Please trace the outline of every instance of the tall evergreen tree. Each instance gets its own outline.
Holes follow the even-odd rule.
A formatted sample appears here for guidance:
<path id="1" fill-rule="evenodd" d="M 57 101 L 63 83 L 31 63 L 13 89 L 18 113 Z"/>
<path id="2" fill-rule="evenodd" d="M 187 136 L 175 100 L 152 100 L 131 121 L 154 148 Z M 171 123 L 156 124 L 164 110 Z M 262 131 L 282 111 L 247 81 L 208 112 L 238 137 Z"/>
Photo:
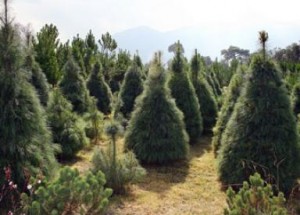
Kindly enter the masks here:
<path id="1" fill-rule="evenodd" d="M 87 83 L 88 90 L 89 88 L 90 95 L 95 97 L 96 99 L 97 97 L 97 104 L 98 110 L 105 114 L 109 114 L 111 111 L 112 94 L 110 89 L 108 85 L 106 83 L 104 79 L 103 75 L 101 71 L 101 64 L 97 61 Z"/>
<path id="2" fill-rule="evenodd" d="M 244 74 L 245 72 L 245 68 L 241 67 L 239 67 L 236 73 L 232 78 L 226 92 L 224 96 L 223 104 L 219 113 L 216 125 L 213 130 L 214 135 L 212 139 L 212 143 L 215 156 L 217 156 L 218 151 L 220 148 L 222 136 L 225 129 L 234 109 L 234 107 L 239 97 L 241 92 L 241 88 L 245 80 Z"/>
<path id="3" fill-rule="evenodd" d="M 143 83 L 141 75 L 141 72 L 137 64 L 135 64 L 129 68 L 125 75 L 125 78 L 123 84 L 122 84 L 119 96 L 120 104 L 120 110 L 126 118 L 130 118 L 129 117 L 134 108 L 135 101 L 137 96 L 138 96 L 142 93 L 143 89 Z"/>
<path id="4" fill-rule="evenodd" d="M 89 108 L 91 103 L 91 99 L 89 96 L 88 91 L 86 87 L 86 84 L 83 78 L 80 74 L 80 69 L 71 56 L 64 67 L 64 75 L 62 81 L 60 82 L 60 86 L 65 97 L 70 101 L 73 106 L 73 110 L 79 114 L 82 114 L 88 111 Z"/>
<path id="5" fill-rule="evenodd" d="M 88 142 L 83 128 L 79 124 L 78 120 L 78 116 L 72 112 L 72 106 L 70 102 L 65 98 L 59 89 L 55 89 L 52 94 L 51 100 L 50 100 L 47 113 L 48 113 L 48 117 L 49 125 L 51 129 L 53 134 L 53 138 L 54 142 L 60 145 L 62 150 L 58 155 L 60 159 L 68 159 L 74 157 L 78 151 L 84 147 Z"/>
<path id="6" fill-rule="evenodd" d="M 288 193 L 300 175 L 300 151 L 295 117 L 293 115 L 287 92 L 284 86 L 277 69 L 272 61 L 266 59 L 265 44 L 263 44 L 263 55 L 253 59 L 250 68 L 250 76 L 234 109 L 232 116 L 229 121 L 222 139 L 221 150 L 219 156 L 219 176 L 221 181 L 225 184 L 240 184 L 256 171 L 260 173 L 264 179 L 276 183 L 278 189 Z"/>
<path id="7" fill-rule="evenodd" d="M 49 100 L 49 86 L 45 75 L 42 71 L 39 65 L 35 60 L 33 47 L 31 41 L 32 41 L 32 37 L 30 32 L 26 32 L 26 51 L 24 63 L 24 68 L 30 72 L 31 72 L 30 76 L 30 81 L 37 91 L 40 101 L 43 106 L 47 106 L 48 98 Z"/>
<path id="8" fill-rule="evenodd" d="M 136 101 L 136 108 L 132 114 L 129 124 L 127 132 L 125 136 L 125 148 L 134 152 L 139 160 L 145 163 L 159 163 L 159 164 L 172 162 L 172 161 L 186 158 L 189 151 L 188 139 L 183 120 L 183 115 L 176 105 L 170 94 L 170 92 L 165 83 L 165 73 L 161 65 L 160 56 L 156 56 L 151 65 L 147 80 L 145 84 L 145 88 L 142 94 Z"/>
<path id="9" fill-rule="evenodd" d="M 191 62 L 192 82 L 195 89 L 196 95 L 198 99 L 200 105 L 200 109 L 201 115 L 203 119 L 203 129 L 204 133 L 211 133 L 212 129 L 215 124 L 217 116 L 217 104 L 211 88 L 204 77 L 203 76 L 199 76 L 200 70 L 200 63 L 201 65 L 200 57 L 196 49 L 195 54 L 192 58 Z"/>
<path id="10" fill-rule="evenodd" d="M 59 35 L 57 27 L 52 24 L 48 25 L 46 24 L 37 34 L 36 40 L 34 40 L 34 47 L 36 54 L 36 61 L 38 62 L 46 76 L 49 83 L 53 86 L 57 84 L 61 77 L 61 72 L 60 72 L 57 58 L 56 54 L 56 50 L 58 46 L 59 43 L 58 36 Z"/>
<path id="11" fill-rule="evenodd" d="M 200 108 L 198 100 L 196 95 L 195 90 L 184 68 L 184 63 L 182 55 L 179 48 L 174 58 L 172 64 L 171 68 L 172 72 L 170 79 L 168 83 L 172 95 L 175 100 L 176 104 L 180 110 L 184 113 L 184 119 L 187 131 L 190 139 L 190 143 L 193 144 L 199 139 L 202 133 L 203 129 L 203 120 L 200 112 Z"/>
<path id="12" fill-rule="evenodd" d="M 8 16 L 8 1 L 4 0 L 4 14 L 1 18 L 0 37 L 0 88 L 0 169 L 10 166 L 12 173 L 12 180 L 21 187 L 25 184 L 25 172 L 33 175 L 39 172 L 46 174 L 51 174 L 54 166 L 57 165 L 54 154 L 55 150 L 55 146 L 51 141 L 51 136 L 46 125 L 45 113 L 39 102 L 36 92 L 33 87 L 28 81 L 27 72 L 22 69 L 22 52 L 19 32 L 13 25 Z"/>

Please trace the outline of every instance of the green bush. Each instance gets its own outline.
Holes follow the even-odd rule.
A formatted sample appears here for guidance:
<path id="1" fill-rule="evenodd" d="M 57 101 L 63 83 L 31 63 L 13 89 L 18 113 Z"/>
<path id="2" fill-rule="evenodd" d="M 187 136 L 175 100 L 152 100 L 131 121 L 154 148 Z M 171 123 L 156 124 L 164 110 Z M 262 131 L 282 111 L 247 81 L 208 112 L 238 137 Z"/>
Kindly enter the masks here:
<path id="1" fill-rule="evenodd" d="M 273 62 L 260 57 L 255 57 L 252 61 L 249 73 L 249 77 L 235 107 L 231 117 L 227 125 L 223 135 L 219 157 L 219 177 L 224 184 L 239 184 L 246 180 L 253 172 L 257 171 L 267 180 L 273 181 L 272 183 L 277 184 L 277 189 L 286 193 L 290 192 L 300 174 L 300 152 L 295 118 L 292 112 L 289 98 L 278 71 Z"/>
<path id="2" fill-rule="evenodd" d="M 91 96 L 94 96 L 97 100 L 97 104 L 98 110 L 105 114 L 109 114 L 111 111 L 112 95 L 111 91 L 109 87 L 105 81 L 103 75 L 101 71 L 101 63 L 97 62 L 94 67 L 89 79 L 87 83 L 87 86 L 89 90 Z"/>
<path id="3" fill-rule="evenodd" d="M 195 90 L 188 76 L 186 71 L 184 69 L 184 61 L 182 55 L 178 50 L 172 62 L 171 69 L 172 70 L 170 79 L 168 83 L 169 89 L 170 87 L 172 97 L 174 98 L 177 106 L 184 114 L 184 121 L 186 126 L 186 130 L 189 136 L 191 144 L 195 144 L 201 136 L 203 129 L 203 120 L 201 115 L 200 110 L 199 102 L 196 95 Z"/>
<path id="4" fill-rule="evenodd" d="M 124 154 L 118 154 L 117 151 L 116 140 L 117 142 L 117 136 L 120 131 L 120 125 L 116 124 L 117 123 L 113 123 L 106 126 L 106 132 L 108 136 L 109 136 L 111 140 L 110 144 L 106 150 L 100 149 L 102 150 L 96 150 L 93 156 L 92 161 L 94 168 L 92 170 L 96 172 L 100 170 L 105 174 L 107 181 L 107 186 L 113 189 L 115 193 L 122 193 L 126 192 L 126 186 L 127 186 L 140 180 L 146 173 L 145 169 L 141 167 L 138 161 L 135 156 L 133 152 L 128 152 Z"/>
<path id="5" fill-rule="evenodd" d="M 137 96 L 138 96 L 142 93 L 143 89 L 143 83 L 141 75 L 141 72 L 138 66 L 134 64 L 134 65 L 129 68 L 125 75 L 125 78 L 121 87 L 120 93 L 119 94 L 119 98 L 120 106 L 119 108 L 121 113 L 128 119 L 130 115 L 134 108 L 135 101 Z"/>
<path id="6" fill-rule="evenodd" d="M 227 200 L 228 208 L 225 209 L 224 214 L 227 215 L 266 215 L 270 214 L 275 215 L 286 215 L 288 214 L 287 210 L 284 206 L 286 200 L 283 193 L 279 192 L 278 196 L 275 196 L 272 190 L 272 186 L 270 184 L 266 184 L 258 173 L 256 173 L 252 176 L 250 176 L 250 184 L 245 181 L 242 188 L 236 193 L 231 187 L 227 190 Z"/>
<path id="7" fill-rule="evenodd" d="M 129 123 L 125 137 L 125 149 L 132 150 L 140 161 L 146 163 L 169 163 L 180 159 L 184 159 L 187 157 L 189 150 L 188 139 L 183 120 L 183 114 L 177 107 L 174 100 L 171 96 L 170 92 L 165 83 L 165 73 L 160 62 L 160 58 L 156 56 L 154 62 L 152 62 L 143 93 L 137 98 L 136 107 L 129 122 Z"/>
<path id="8" fill-rule="evenodd" d="M 219 148 L 220 150 L 222 136 L 225 129 L 234 109 L 234 107 L 239 97 L 241 92 L 241 88 L 245 80 L 244 75 L 245 77 L 245 68 L 241 67 L 240 66 L 236 74 L 234 74 L 231 80 L 229 85 L 226 90 L 224 97 L 223 104 L 217 118 L 216 126 L 213 129 L 213 134 L 212 143 L 215 156 L 217 156 L 218 152 Z"/>
<path id="9" fill-rule="evenodd" d="M 60 145 L 62 150 L 60 154 L 58 154 L 59 158 L 66 159 L 73 158 L 79 150 L 89 143 L 88 142 L 83 129 L 79 123 L 79 118 L 76 114 L 72 112 L 72 106 L 70 102 L 65 98 L 59 89 L 55 89 L 52 94 L 49 104 L 48 109 L 48 122 L 53 134 L 53 138 L 54 142 Z"/>
<path id="10" fill-rule="evenodd" d="M 64 75 L 62 80 L 59 85 L 62 91 L 65 96 L 71 103 L 73 107 L 73 111 L 77 112 L 78 114 L 82 114 L 88 112 L 90 107 L 91 102 L 91 98 L 89 96 L 85 81 L 84 80 L 80 73 L 80 69 L 79 67 L 75 62 L 73 58 L 69 58 L 69 59 L 64 66 L 63 71 L 64 69 Z"/>
<path id="11" fill-rule="evenodd" d="M 85 128 L 85 132 L 87 136 L 88 137 L 94 141 L 94 143 L 97 143 L 99 139 L 101 139 L 102 134 L 103 130 L 103 123 L 104 117 L 103 115 L 97 108 L 95 99 L 93 99 L 93 104 L 90 111 L 85 117 L 86 123 L 87 121 L 87 125 Z"/>
<path id="12" fill-rule="evenodd" d="M 73 170 L 69 167 L 65 167 L 60 171 L 58 179 L 40 186 L 29 195 L 23 193 L 21 197 L 22 201 L 22 212 L 31 215 L 78 214 L 100 214 L 104 211 L 108 204 L 108 199 L 112 194 L 112 190 L 108 188 L 103 188 L 106 182 L 104 174 L 100 171 L 94 174 L 90 172 L 87 173 L 83 176 L 79 175 L 78 169 Z"/>

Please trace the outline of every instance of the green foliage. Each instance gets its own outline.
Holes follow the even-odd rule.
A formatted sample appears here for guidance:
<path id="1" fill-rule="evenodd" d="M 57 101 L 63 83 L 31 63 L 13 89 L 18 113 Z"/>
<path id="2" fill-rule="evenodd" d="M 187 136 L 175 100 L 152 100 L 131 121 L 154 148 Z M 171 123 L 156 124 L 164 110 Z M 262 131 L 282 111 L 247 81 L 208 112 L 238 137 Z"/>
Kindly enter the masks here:
<path id="1" fill-rule="evenodd" d="M 293 88 L 291 97 L 292 107 L 293 111 L 296 116 L 300 113 L 300 83 L 297 83 Z"/>
<path id="2" fill-rule="evenodd" d="M 77 33 L 77 36 L 73 38 L 72 43 L 72 54 L 73 58 L 78 66 L 79 66 L 80 70 L 80 73 L 84 79 L 85 77 L 86 79 L 87 75 L 85 68 L 85 64 L 84 59 L 86 49 L 85 48 L 85 42 L 82 38 L 81 39 Z"/>
<path id="3" fill-rule="evenodd" d="M 147 80 L 142 95 L 137 98 L 135 111 L 133 111 L 125 138 L 125 148 L 133 151 L 141 162 L 148 163 L 160 163 L 158 164 L 168 163 L 180 159 L 185 159 L 189 153 L 188 137 L 185 130 L 182 112 L 177 107 L 165 83 L 165 73 L 160 63 L 159 57 L 156 57 L 154 61 L 151 65 Z"/>
<path id="4" fill-rule="evenodd" d="M 126 190 L 126 186 L 130 184 L 134 183 L 140 180 L 146 173 L 145 169 L 141 167 L 138 161 L 135 156 L 133 152 L 128 152 L 124 154 L 118 155 L 117 150 L 116 141 L 121 129 L 120 125 L 114 122 L 106 126 L 105 130 L 107 135 L 109 136 L 111 141 L 110 144 L 106 150 L 100 149 L 102 150 L 96 150 L 93 156 L 92 160 L 94 167 L 93 171 L 102 171 L 105 175 L 108 182 L 107 186 L 113 189 L 115 193 L 124 193 Z"/>
<path id="5" fill-rule="evenodd" d="M 200 110 L 199 102 L 196 95 L 195 90 L 187 74 L 184 70 L 184 62 L 180 52 L 178 50 L 172 62 L 172 73 L 168 84 L 171 91 L 172 96 L 175 100 L 177 107 L 183 112 L 184 116 L 184 120 L 186 127 L 186 129 L 190 139 L 190 143 L 193 144 L 197 142 L 201 135 L 203 130 L 203 120 L 201 115 Z"/>
<path id="6" fill-rule="evenodd" d="M 12 26 L 12 22 L 6 18 L 1 20 L 7 20 L 1 23 L 0 34 L 0 65 L 0 123 L 0 140 L 1 144 L 0 149 L 0 168 L 6 167 L 10 166 L 13 171 L 12 180 L 20 186 L 23 186 L 25 181 L 25 169 L 27 174 L 34 174 L 38 172 L 46 174 L 51 174 L 53 169 L 57 164 L 54 154 L 56 145 L 52 144 L 50 133 L 47 128 L 44 110 L 41 106 L 36 92 L 33 87 L 29 82 L 27 76 L 28 72 L 22 69 L 22 52 L 19 32 Z M 0 179 L 1 181 L 3 176 Z"/>
<path id="7" fill-rule="evenodd" d="M 104 174 L 100 171 L 95 173 L 88 172 L 83 176 L 79 175 L 78 169 L 73 170 L 69 167 L 63 167 L 60 172 L 58 179 L 40 186 L 39 188 L 32 193 L 32 196 L 28 196 L 24 192 L 22 195 L 22 204 L 23 212 L 30 215 L 76 214 L 102 214 L 109 202 L 108 198 L 112 195 L 112 190 L 108 188 L 103 188 L 106 182 Z"/>
<path id="8" fill-rule="evenodd" d="M 72 106 L 69 101 L 65 98 L 59 89 L 53 91 L 51 99 L 49 103 L 48 110 L 48 117 L 49 125 L 51 129 L 53 134 L 53 138 L 54 142 L 60 144 L 62 150 L 58 157 L 66 159 L 74 157 L 78 151 L 84 147 L 88 142 L 85 135 L 83 128 L 79 126 L 78 116 L 72 112 Z"/>
<path id="9" fill-rule="evenodd" d="M 91 99 L 89 96 L 88 91 L 86 87 L 86 84 L 83 78 L 80 74 L 80 69 L 73 59 L 74 58 L 70 58 L 67 62 L 64 67 L 64 75 L 62 80 L 60 83 L 60 87 L 62 91 L 66 98 L 70 101 L 73 106 L 73 111 L 78 112 L 76 113 L 82 114 L 88 111 L 91 104 Z"/>
<path id="10" fill-rule="evenodd" d="M 240 189 L 238 193 L 234 192 L 231 186 L 227 191 L 227 198 L 228 208 L 225 209 L 224 214 L 227 215 L 241 215 L 239 214 L 248 215 L 262 215 L 267 214 L 282 215 L 286 215 L 288 214 L 287 210 L 284 206 L 285 201 L 284 194 L 280 192 L 276 197 L 273 192 L 270 184 L 266 184 L 258 173 L 256 173 L 252 176 L 250 176 L 250 184 L 245 181 L 242 188 Z"/>
<path id="11" fill-rule="evenodd" d="M 28 55 L 27 57 L 26 55 L 24 66 L 26 69 L 27 70 L 31 72 L 31 76 L 30 81 L 31 83 L 35 88 L 39 96 L 40 101 L 43 106 L 47 106 L 48 101 L 49 97 L 49 88 L 47 80 L 45 75 L 42 71 L 40 67 L 35 60 L 33 56 L 34 55 Z"/>
<path id="12" fill-rule="evenodd" d="M 141 75 L 141 72 L 137 65 L 134 65 L 130 67 L 126 73 L 125 78 L 121 87 L 120 93 L 119 94 L 119 98 L 120 106 L 119 108 L 123 115 L 128 119 L 130 115 L 134 108 L 135 101 L 137 96 L 138 96 L 142 93 L 143 89 L 143 83 Z"/>
<path id="13" fill-rule="evenodd" d="M 105 114 L 109 114 L 111 111 L 112 94 L 109 87 L 106 83 L 103 77 L 103 75 L 101 71 L 101 65 L 98 61 L 95 65 L 90 77 L 87 83 L 87 86 L 89 90 L 91 96 L 93 96 L 98 99 L 97 100 L 97 106 L 100 111 Z"/>
<path id="14" fill-rule="evenodd" d="M 47 78 L 48 82 L 52 85 L 56 85 L 60 79 L 61 78 L 61 74 L 59 70 L 58 59 L 57 61 L 56 50 L 57 49 L 59 42 L 58 37 L 59 33 L 57 27 L 52 24 L 48 25 L 47 23 L 37 34 L 36 40 L 34 40 L 34 49 L 36 53 L 36 60 L 40 65 Z"/>
<path id="15" fill-rule="evenodd" d="M 221 181 L 225 184 L 239 184 L 248 178 L 250 174 L 257 171 L 262 175 L 264 179 L 272 182 L 277 185 L 277 189 L 284 191 L 286 193 L 290 192 L 296 180 L 300 175 L 300 152 L 295 118 L 292 112 L 289 98 L 278 71 L 273 62 L 265 60 L 261 57 L 255 57 L 251 63 L 249 77 L 223 134 L 219 158 L 219 176 Z"/>
<path id="16" fill-rule="evenodd" d="M 200 105 L 200 109 L 201 115 L 203 119 L 203 132 L 206 133 L 211 133 L 212 129 L 215 124 L 217 116 L 217 104 L 211 88 L 204 77 L 202 76 L 199 77 L 200 69 L 200 55 L 196 52 L 191 61 L 192 82 L 195 89 L 196 95 L 198 99 Z"/>
<path id="17" fill-rule="evenodd" d="M 96 103 L 96 99 L 93 99 L 93 104 L 90 111 L 85 117 L 85 119 L 88 123 L 88 124 L 85 128 L 85 132 L 87 136 L 88 137 L 93 140 L 95 144 L 97 144 L 99 139 L 100 139 L 102 134 L 103 128 L 103 115 L 97 108 Z"/>
<path id="18" fill-rule="evenodd" d="M 232 78 L 228 87 L 227 88 L 225 93 L 222 107 L 218 115 L 216 125 L 213 130 L 213 134 L 212 143 L 215 156 L 217 156 L 218 151 L 221 145 L 221 141 L 223 133 L 231 116 L 238 98 L 239 98 L 241 92 L 241 88 L 245 80 L 244 76 L 245 70 L 243 67 L 239 67 L 238 71 L 236 73 Z"/>

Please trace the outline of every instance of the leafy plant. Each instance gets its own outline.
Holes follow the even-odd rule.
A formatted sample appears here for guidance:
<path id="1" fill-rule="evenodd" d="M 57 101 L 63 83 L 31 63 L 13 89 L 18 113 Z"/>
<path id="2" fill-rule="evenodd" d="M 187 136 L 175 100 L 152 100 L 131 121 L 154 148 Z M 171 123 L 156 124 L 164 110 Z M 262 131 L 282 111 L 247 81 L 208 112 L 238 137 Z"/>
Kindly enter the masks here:
<path id="1" fill-rule="evenodd" d="M 228 208 L 225 209 L 224 214 L 227 215 L 265 215 L 269 214 L 280 215 L 287 215 L 287 209 L 284 207 L 285 201 L 284 195 L 281 191 L 276 197 L 272 191 L 272 187 L 270 184 L 266 184 L 258 173 L 256 173 L 249 178 L 250 184 L 246 181 L 244 181 L 243 186 L 237 193 L 231 187 L 226 191 L 227 196 L 227 200 Z"/>
<path id="2" fill-rule="evenodd" d="M 100 149 L 102 150 L 96 150 L 92 159 L 93 164 L 94 166 L 93 171 L 101 171 L 105 174 L 107 181 L 107 186 L 113 189 L 115 193 L 124 193 L 126 190 L 126 186 L 132 183 L 139 181 L 146 173 L 145 169 L 141 167 L 138 161 L 135 157 L 134 153 L 130 152 L 124 154 L 118 155 L 117 151 L 116 140 L 117 136 L 120 132 L 120 125 L 114 123 L 110 123 L 112 124 L 107 125 L 105 130 L 107 134 L 111 140 L 110 144 L 106 150 Z"/>
<path id="3" fill-rule="evenodd" d="M 87 173 L 83 176 L 80 175 L 77 169 L 74 170 L 69 167 L 65 167 L 60 170 L 59 176 L 56 180 L 41 185 L 29 196 L 24 193 L 21 195 L 22 203 L 22 211 L 27 214 L 32 215 L 74 214 L 101 214 L 107 206 L 109 201 L 108 199 L 112 194 L 112 190 L 108 188 L 103 188 L 106 182 L 104 174 L 99 171 L 94 174 L 90 172 Z"/>

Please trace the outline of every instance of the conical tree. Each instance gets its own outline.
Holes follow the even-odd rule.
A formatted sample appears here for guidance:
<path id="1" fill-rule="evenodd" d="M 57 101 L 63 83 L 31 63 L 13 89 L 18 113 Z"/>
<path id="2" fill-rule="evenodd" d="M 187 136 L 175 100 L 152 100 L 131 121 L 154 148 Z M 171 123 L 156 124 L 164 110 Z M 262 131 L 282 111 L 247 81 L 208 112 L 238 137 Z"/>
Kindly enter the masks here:
<path id="1" fill-rule="evenodd" d="M 199 139 L 202 133 L 203 129 L 203 120 L 201 116 L 199 103 L 196 95 L 195 90 L 187 74 L 184 70 L 184 63 L 182 55 L 178 49 L 172 63 L 171 69 L 172 71 L 170 79 L 168 83 L 172 95 L 175 99 L 177 107 L 184 113 L 184 120 L 188 134 L 190 139 L 190 143 L 193 144 Z"/>
<path id="2" fill-rule="evenodd" d="M 11 179 L 20 187 L 24 186 L 25 178 L 25 172 L 33 175 L 38 173 L 51 174 L 54 166 L 57 164 L 54 154 L 55 150 L 54 145 L 51 140 L 51 136 L 46 124 L 45 114 L 43 109 L 40 104 L 37 94 L 33 87 L 28 81 L 27 72 L 22 69 L 22 52 L 19 32 L 13 27 L 13 23 L 8 19 L 8 13 L 7 0 L 4 0 L 4 14 L 1 18 L 0 38 L 0 100 L 0 169 L 10 167 L 13 175 Z M 0 176 L 1 181 L 4 177 Z"/>
<path id="3" fill-rule="evenodd" d="M 47 104 L 49 97 L 49 87 L 46 76 L 45 75 L 42 71 L 38 63 L 35 61 L 34 56 L 33 50 L 30 43 L 28 43 L 27 51 L 24 63 L 24 68 L 29 71 L 31 72 L 31 76 L 30 81 L 35 88 L 39 96 L 40 101 L 43 106 L 47 106 Z"/>
<path id="4" fill-rule="evenodd" d="M 170 92 L 165 83 L 165 73 L 161 65 L 160 56 L 156 56 L 151 65 L 147 80 L 145 84 L 145 88 L 142 94 L 136 101 L 136 108 L 133 112 L 129 124 L 127 132 L 125 136 L 125 148 L 128 150 L 133 150 L 139 160 L 144 163 L 157 163 L 161 164 L 165 163 L 169 163 L 179 159 L 185 159 L 189 151 L 188 139 L 183 120 L 183 115 L 176 105 L 170 94 Z"/>
<path id="5" fill-rule="evenodd" d="M 72 106 L 70 102 L 65 98 L 59 89 L 55 89 L 52 94 L 49 104 L 47 114 L 48 112 L 48 117 L 49 125 L 51 129 L 53 134 L 53 138 L 54 142 L 60 145 L 62 150 L 58 157 L 62 159 L 68 159 L 74 157 L 78 151 L 84 147 L 88 142 L 83 128 L 79 124 L 78 120 L 78 116 L 72 112 Z"/>
<path id="6" fill-rule="evenodd" d="M 291 98 L 293 111 L 296 116 L 300 113 L 300 83 L 297 83 L 293 88 Z"/>
<path id="7" fill-rule="evenodd" d="M 215 156 L 217 156 L 218 152 L 219 149 L 221 145 L 221 141 L 223 133 L 231 116 L 234 109 L 234 107 L 239 97 L 241 92 L 241 88 L 245 80 L 244 74 L 245 72 L 245 68 L 241 67 L 239 67 L 236 73 L 232 78 L 226 92 L 224 96 L 223 104 L 219 113 L 216 125 L 213 130 L 213 134 L 212 143 Z"/>
<path id="8" fill-rule="evenodd" d="M 300 175 L 300 155 L 295 116 L 294 118 L 287 92 L 280 77 L 279 73 L 273 62 L 266 59 L 265 52 L 262 57 L 260 56 L 253 59 L 251 64 L 249 78 L 236 105 L 223 135 L 221 148 L 219 156 L 219 163 L 218 167 L 220 180 L 225 184 L 240 184 L 256 171 L 260 173 L 264 179 L 272 182 L 276 184 L 278 189 L 288 193 Z"/>
<path id="9" fill-rule="evenodd" d="M 95 97 L 96 99 L 97 97 L 97 103 L 98 111 L 99 109 L 102 113 L 107 114 L 111 113 L 111 109 L 112 95 L 111 91 L 109 87 L 105 81 L 103 75 L 101 71 L 101 64 L 97 61 L 87 83 L 88 90 L 89 88 L 90 95 Z"/>
<path id="10" fill-rule="evenodd" d="M 89 107 L 91 103 L 91 99 L 89 96 L 84 79 L 83 78 L 80 74 L 80 69 L 73 59 L 73 58 L 70 57 L 64 67 L 64 75 L 62 80 L 60 84 L 60 87 L 62 91 L 65 96 L 71 103 L 73 107 L 73 111 L 77 112 L 78 114 L 82 114 L 88 111 Z"/>
<path id="11" fill-rule="evenodd" d="M 143 89 L 143 83 L 141 75 L 141 72 L 139 68 L 135 63 L 134 65 L 129 68 L 125 75 L 125 78 L 121 87 L 120 93 L 119 96 L 120 107 L 119 108 L 121 113 L 128 119 L 130 115 L 134 108 L 135 101 L 137 96 L 138 96 L 142 93 Z"/>
<path id="12" fill-rule="evenodd" d="M 197 52 L 197 50 L 196 49 L 195 54 L 192 58 L 191 62 L 192 82 L 200 105 L 200 109 L 201 115 L 203 119 L 203 132 L 206 133 L 211 133 L 212 129 L 215 124 L 217 116 L 217 104 L 211 88 L 204 77 L 203 76 L 199 76 L 200 70 L 200 56 Z"/>

